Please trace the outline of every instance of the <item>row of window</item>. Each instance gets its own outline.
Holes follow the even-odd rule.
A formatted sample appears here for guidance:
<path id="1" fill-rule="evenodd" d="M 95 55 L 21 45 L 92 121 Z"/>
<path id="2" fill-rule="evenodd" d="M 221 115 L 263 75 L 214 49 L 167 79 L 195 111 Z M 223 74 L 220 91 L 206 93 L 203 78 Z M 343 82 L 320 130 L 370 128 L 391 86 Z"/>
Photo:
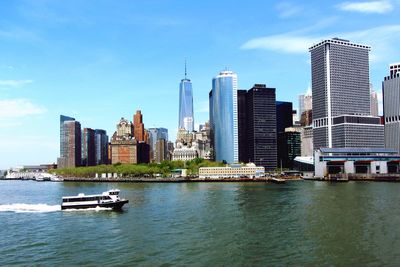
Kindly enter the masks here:
<path id="1" fill-rule="evenodd" d="M 109 200 L 112 198 L 108 196 L 97 196 L 95 197 L 83 197 L 71 198 L 67 198 L 63 199 L 63 202 L 75 202 L 92 201 L 105 200 Z"/>

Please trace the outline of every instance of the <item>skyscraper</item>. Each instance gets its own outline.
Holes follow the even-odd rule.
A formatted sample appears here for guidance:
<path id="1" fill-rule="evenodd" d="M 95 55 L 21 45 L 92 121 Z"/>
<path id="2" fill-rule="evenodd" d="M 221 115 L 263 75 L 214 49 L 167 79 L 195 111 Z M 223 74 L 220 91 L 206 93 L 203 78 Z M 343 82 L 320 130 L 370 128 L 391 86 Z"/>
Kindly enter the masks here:
<path id="1" fill-rule="evenodd" d="M 190 132 L 194 131 L 193 103 L 193 97 L 192 84 L 189 78 L 188 80 L 187 78 L 186 63 L 185 61 L 185 78 L 181 80 L 180 84 L 179 95 L 179 128 L 183 128 Z"/>
<path id="2" fill-rule="evenodd" d="M 394 66 L 398 64 L 390 64 L 390 76 L 385 77 L 383 83 L 383 95 L 385 130 L 385 144 L 386 148 L 391 148 L 396 149 L 400 154 L 400 71 L 399 71 L 395 71 Z M 399 70 L 400 70 L 400 63 L 399 66 Z"/>
<path id="3" fill-rule="evenodd" d="M 82 152 L 82 166 L 92 166 L 96 165 L 95 156 L 95 132 L 93 129 L 89 128 L 84 128 L 82 131 L 82 149 L 81 154 Z"/>
<path id="4" fill-rule="evenodd" d="M 225 161 L 229 163 L 238 162 L 238 125 L 237 102 L 237 76 L 235 72 L 225 70 L 227 71 L 221 71 L 212 81 L 212 89 L 210 95 L 210 107 L 212 108 L 210 111 L 210 119 L 213 135 L 213 139 L 215 155 L 215 160 L 220 161 Z"/>
<path id="5" fill-rule="evenodd" d="M 277 148 L 276 121 L 275 88 L 267 88 L 265 84 L 255 84 L 249 91 L 243 90 L 238 90 L 238 125 L 239 147 L 239 161 L 244 162 L 252 162 L 259 166 L 264 166 L 266 170 L 273 171 L 277 166 Z"/>
<path id="6" fill-rule="evenodd" d="M 137 141 L 145 141 L 145 136 L 144 130 L 143 117 L 140 110 L 137 110 L 135 115 L 134 116 L 133 120 L 134 124 L 133 126 L 134 128 L 134 136 Z"/>
<path id="7" fill-rule="evenodd" d="M 106 131 L 101 129 L 96 129 L 95 132 L 95 157 L 96 165 L 107 164 L 108 162 L 108 137 Z"/>
<path id="8" fill-rule="evenodd" d="M 378 96 L 377 92 L 373 89 L 372 84 L 370 84 L 370 101 L 371 116 L 379 116 Z"/>
<path id="9" fill-rule="evenodd" d="M 337 38 L 325 40 L 313 46 L 309 50 L 311 54 L 312 86 L 313 106 L 313 135 L 314 149 L 325 147 L 381 147 L 384 145 L 383 138 L 383 127 L 380 123 L 380 118 L 370 116 L 369 61 L 369 55 L 370 47 L 365 45 L 351 43 L 350 41 Z"/>
<path id="10" fill-rule="evenodd" d="M 76 167 L 81 165 L 81 127 L 80 123 L 71 117 L 60 115 L 60 156 L 58 159 L 58 168 Z"/>
<path id="11" fill-rule="evenodd" d="M 167 144 L 168 140 L 168 129 L 164 128 L 149 128 L 148 130 L 149 134 L 150 144 L 150 157 L 152 161 L 157 161 L 157 141 L 162 139 L 166 141 L 163 143 Z"/>
<path id="12" fill-rule="evenodd" d="M 276 132 L 278 133 L 285 132 L 285 128 L 294 126 L 293 125 L 293 115 L 292 117 L 293 106 L 292 102 L 276 101 Z"/>
<path id="13" fill-rule="evenodd" d="M 394 63 L 390 64 L 390 77 L 396 77 L 396 75 L 399 71 L 400 73 L 400 62 L 396 63 Z"/>

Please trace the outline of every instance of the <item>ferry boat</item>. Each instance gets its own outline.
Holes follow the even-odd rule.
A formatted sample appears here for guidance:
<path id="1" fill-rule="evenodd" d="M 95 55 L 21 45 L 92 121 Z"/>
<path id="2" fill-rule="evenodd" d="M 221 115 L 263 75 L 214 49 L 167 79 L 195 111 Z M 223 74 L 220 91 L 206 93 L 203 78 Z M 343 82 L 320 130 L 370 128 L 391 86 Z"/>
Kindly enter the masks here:
<path id="1" fill-rule="evenodd" d="M 107 208 L 111 208 L 114 210 L 121 210 L 123 205 L 129 202 L 129 200 L 119 198 L 119 194 L 120 190 L 116 189 L 112 189 L 101 194 L 93 195 L 85 195 L 82 193 L 78 194 L 78 196 L 67 196 L 62 198 L 62 202 L 61 207 L 62 210 L 69 209 L 83 209 L 101 207 Z"/>

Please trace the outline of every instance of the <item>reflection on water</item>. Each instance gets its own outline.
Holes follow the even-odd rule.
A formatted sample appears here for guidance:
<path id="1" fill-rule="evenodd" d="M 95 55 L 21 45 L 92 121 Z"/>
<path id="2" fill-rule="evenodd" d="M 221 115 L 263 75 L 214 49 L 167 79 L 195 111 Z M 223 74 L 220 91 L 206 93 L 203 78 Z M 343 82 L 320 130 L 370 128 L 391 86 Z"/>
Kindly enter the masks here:
<path id="1" fill-rule="evenodd" d="M 40 183 L 28 181 L 0 181 L 0 193 L 8 197 L 0 199 L 0 265 L 144 265 L 347 265 L 398 265 L 400 261 L 400 231 L 398 226 L 400 222 L 400 183 L 359 183 L 291 182 L 284 184 L 246 183 L 178 183 L 174 184 L 132 183 Z M 59 211 L 61 197 L 67 195 L 100 193 L 113 188 L 119 188 L 122 196 L 130 201 L 121 212 L 107 211 Z"/>

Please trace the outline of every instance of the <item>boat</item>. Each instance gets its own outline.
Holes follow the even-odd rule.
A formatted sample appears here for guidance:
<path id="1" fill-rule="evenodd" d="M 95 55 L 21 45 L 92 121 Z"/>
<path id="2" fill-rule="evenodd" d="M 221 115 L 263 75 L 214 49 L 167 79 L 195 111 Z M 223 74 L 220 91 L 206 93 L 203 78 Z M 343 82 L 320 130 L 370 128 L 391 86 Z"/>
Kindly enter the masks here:
<path id="1" fill-rule="evenodd" d="M 129 202 L 129 200 L 119 198 L 119 194 L 120 190 L 116 189 L 112 189 L 101 194 L 93 195 L 86 195 L 81 193 L 76 196 L 67 196 L 62 198 L 62 202 L 61 207 L 62 210 L 71 209 L 80 209 L 95 208 L 99 207 L 104 208 L 110 208 L 114 210 L 121 210 L 123 205 Z"/>
<path id="2" fill-rule="evenodd" d="M 271 177 L 271 180 L 273 183 L 282 184 L 286 182 L 286 180 L 285 179 L 273 177 L 272 179 Z"/>

